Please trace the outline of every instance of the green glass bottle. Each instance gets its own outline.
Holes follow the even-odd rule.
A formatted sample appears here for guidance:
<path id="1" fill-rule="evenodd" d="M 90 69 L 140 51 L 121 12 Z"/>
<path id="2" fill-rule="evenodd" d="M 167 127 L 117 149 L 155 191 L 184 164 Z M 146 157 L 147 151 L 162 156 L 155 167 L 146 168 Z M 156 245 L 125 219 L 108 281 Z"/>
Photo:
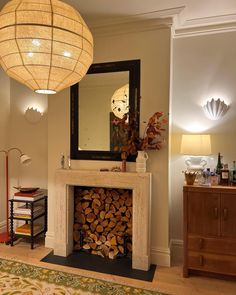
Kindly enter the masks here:
<path id="1" fill-rule="evenodd" d="M 235 185 L 236 185 L 236 161 L 233 161 L 232 177 L 232 184 Z"/>
<path id="2" fill-rule="evenodd" d="M 220 172 L 223 167 L 222 163 L 221 162 L 221 156 L 219 151 L 218 156 L 218 160 L 216 168 L 216 172 L 219 176 L 220 174 Z"/>

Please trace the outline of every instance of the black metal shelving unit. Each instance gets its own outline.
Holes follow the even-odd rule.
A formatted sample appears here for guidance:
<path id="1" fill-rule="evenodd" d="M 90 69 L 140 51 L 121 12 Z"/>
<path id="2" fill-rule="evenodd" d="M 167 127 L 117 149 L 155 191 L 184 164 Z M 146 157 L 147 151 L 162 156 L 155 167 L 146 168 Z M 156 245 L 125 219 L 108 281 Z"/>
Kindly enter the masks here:
<path id="1" fill-rule="evenodd" d="M 23 199 L 21 200 L 11 199 L 9 200 L 10 206 L 10 218 L 9 216 L 10 224 L 10 245 L 12 246 L 14 245 L 14 241 L 16 237 L 21 237 L 30 238 L 31 249 L 34 249 L 34 244 L 35 238 L 42 234 L 43 233 L 45 234 L 47 230 L 47 196 L 42 196 L 42 197 L 36 200 L 27 200 Z M 30 208 L 31 213 L 29 217 L 30 218 L 19 217 L 15 217 L 14 214 L 14 204 L 16 203 L 24 203 L 26 204 L 26 208 Z M 25 221 L 26 224 L 30 224 L 30 235 L 21 233 L 23 234 L 15 233 L 14 230 L 14 220 L 20 220 Z M 38 232 L 34 233 L 34 223 L 35 221 L 44 216 L 44 224 L 43 229 Z M 40 202 L 41 201 L 45 202 L 44 203 L 44 211 L 38 215 L 34 213 L 34 207 L 36 203 Z"/>

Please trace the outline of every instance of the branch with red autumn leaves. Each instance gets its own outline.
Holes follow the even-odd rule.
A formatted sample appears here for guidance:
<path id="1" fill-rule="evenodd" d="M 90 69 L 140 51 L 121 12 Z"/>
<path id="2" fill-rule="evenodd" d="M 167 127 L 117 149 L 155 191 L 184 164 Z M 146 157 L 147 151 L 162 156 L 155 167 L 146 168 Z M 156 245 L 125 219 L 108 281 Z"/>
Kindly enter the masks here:
<path id="1" fill-rule="evenodd" d="M 123 128 L 128 128 L 128 134 L 130 134 L 129 138 L 125 144 L 121 148 L 122 157 L 124 158 L 129 155 L 133 155 L 137 154 L 137 151 L 142 150 L 160 150 L 165 140 L 162 134 L 166 129 L 164 127 L 168 122 L 167 118 L 163 117 L 164 116 L 162 112 L 155 112 L 149 119 L 142 138 L 137 133 L 137 122 L 135 118 L 130 114 L 126 114 L 123 119 L 119 119 L 121 124 Z M 127 118 L 129 115 L 129 123 L 127 123 Z"/>

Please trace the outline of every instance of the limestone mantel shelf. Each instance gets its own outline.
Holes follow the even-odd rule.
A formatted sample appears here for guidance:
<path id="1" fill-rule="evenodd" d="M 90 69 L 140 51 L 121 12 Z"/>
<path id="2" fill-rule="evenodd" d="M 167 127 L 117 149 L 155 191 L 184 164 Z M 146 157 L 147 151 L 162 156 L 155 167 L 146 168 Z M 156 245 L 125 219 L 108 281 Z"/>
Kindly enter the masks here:
<path id="1" fill-rule="evenodd" d="M 121 172 L 103 172 L 92 170 L 74 170 L 60 169 L 56 171 L 56 178 L 55 183 L 56 187 L 55 226 L 55 235 L 56 239 L 54 243 L 54 255 L 67 256 L 73 251 L 73 221 L 74 203 L 73 186 L 81 186 L 131 189 L 133 198 L 133 242 L 132 265 L 133 269 L 148 270 L 150 266 L 150 244 L 151 196 L 151 173 Z"/>

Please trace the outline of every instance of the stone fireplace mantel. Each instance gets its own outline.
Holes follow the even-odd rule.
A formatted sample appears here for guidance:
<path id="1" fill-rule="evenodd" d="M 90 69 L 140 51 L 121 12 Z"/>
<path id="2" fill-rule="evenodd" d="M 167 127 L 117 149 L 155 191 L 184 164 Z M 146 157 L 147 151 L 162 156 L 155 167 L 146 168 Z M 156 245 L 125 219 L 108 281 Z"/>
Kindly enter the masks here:
<path id="1" fill-rule="evenodd" d="M 115 188 L 131 189 L 133 198 L 133 234 L 132 238 L 133 240 L 132 267 L 135 269 L 148 270 L 150 265 L 150 245 L 151 195 L 151 173 L 121 172 L 104 172 L 96 171 L 74 170 L 65 170 L 61 169 L 56 171 L 55 218 L 55 231 L 54 254 L 57 255 L 67 257 L 73 250 L 73 221 L 74 203 L 73 186 L 81 186 Z"/>

